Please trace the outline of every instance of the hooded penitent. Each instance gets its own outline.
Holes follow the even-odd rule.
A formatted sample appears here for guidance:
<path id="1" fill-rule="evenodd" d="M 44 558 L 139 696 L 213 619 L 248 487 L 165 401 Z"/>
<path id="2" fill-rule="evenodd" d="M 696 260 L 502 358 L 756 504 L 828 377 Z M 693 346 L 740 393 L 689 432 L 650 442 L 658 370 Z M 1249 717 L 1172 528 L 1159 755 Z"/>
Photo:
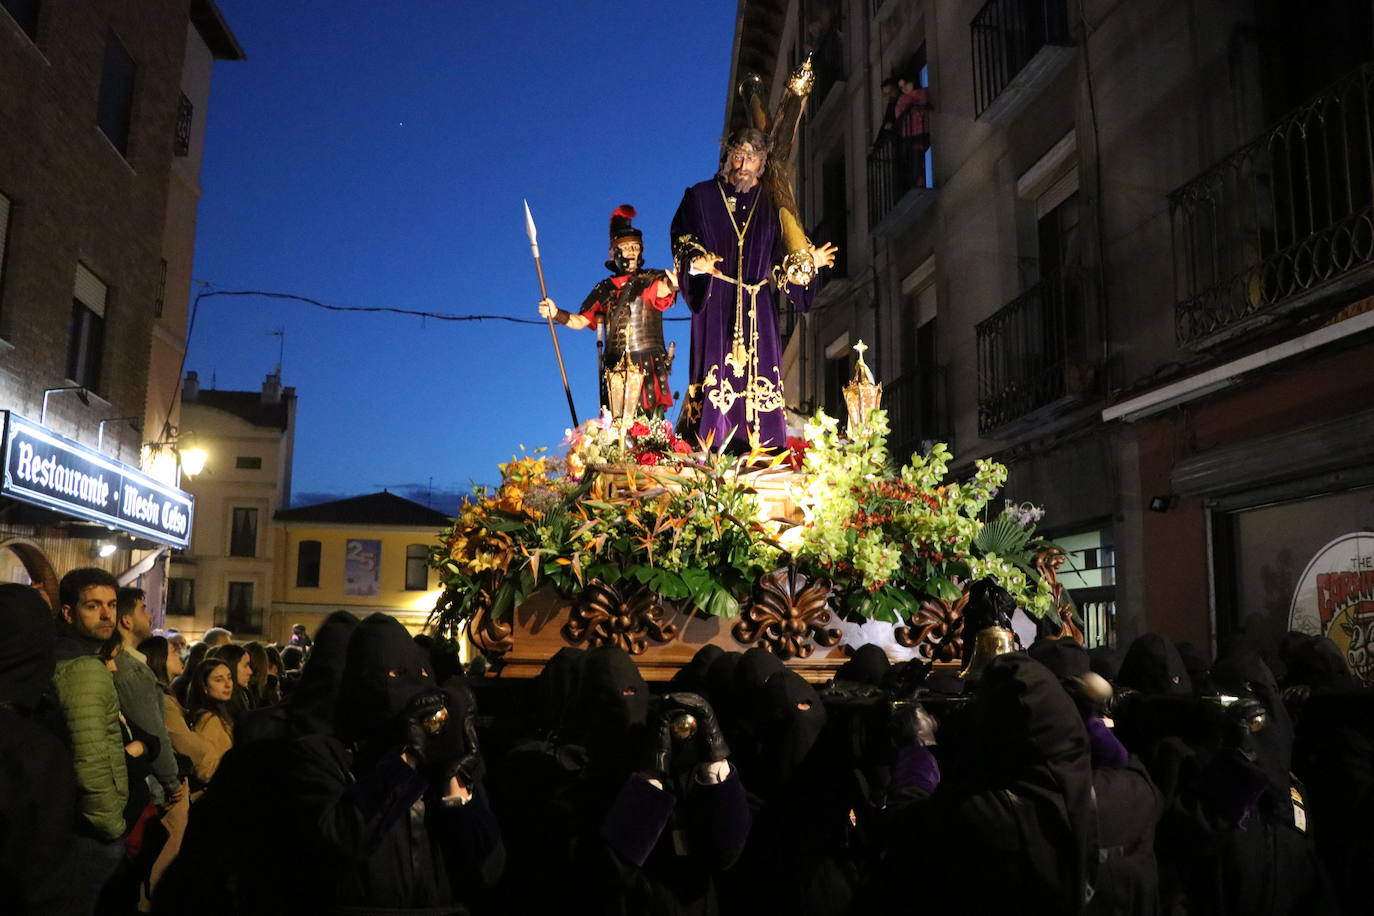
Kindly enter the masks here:
<path id="1" fill-rule="evenodd" d="M 335 721 L 340 739 L 347 743 L 387 743 L 400 740 L 402 715 L 412 700 L 422 693 L 435 691 L 435 685 L 428 668 L 428 657 L 398 621 L 386 614 L 374 613 L 359 623 L 349 639 L 339 690 Z"/>
<path id="2" fill-rule="evenodd" d="M 550 658 L 533 682 L 534 706 L 533 713 L 537 731 L 542 737 L 553 738 L 560 736 L 566 738 L 574 720 L 573 713 L 580 693 L 583 669 L 586 661 L 586 650 L 564 646 Z"/>
<path id="3" fill-rule="evenodd" d="M 1026 893 L 1041 901 L 1058 899 L 1065 914 L 1078 911 L 1091 880 L 1088 853 L 1095 845 L 1091 771 L 1086 730 L 1073 702 L 1051 671 L 1021 652 L 996 657 L 983 674 L 975 707 L 980 764 L 984 790 L 1004 790 L 1035 808 L 1034 823 L 1041 835 L 1035 839 L 1045 847 L 1039 852 L 1034 848 L 1025 873 L 1027 880 L 1040 883 L 1038 887 L 1026 886 Z M 1022 827 L 1022 815 L 1014 806 L 998 816 L 1012 818 Z M 997 823 L 991 819 L 984 827 L 994 829 Z"/>
<path id="4" fill-rule="evenodd" d="M 648 711 L 649 698 L 647 685 L 631 657 L 618 646 L 599 646 L 588 651 L 583 667 L 579 707 L 587 747 L 593 767 L 603 772 L 627 772 L 636 765 L 641 751 Z"/>
<path id="5" fill-rule="evenodd" d="M 1146 633 L 1134 639 L 1120 667 L 1117 680 L 1121 686 L 1136 690 L 1143 694 L 1155 696 L 1188 696 L 1192 694 L 1192 685 L 1181 656 L 1173 643 L 1158 634 Z"/>
<path id="6" fill-rule="evenodd" d="M 771 675 L 762 690 L 760 729 L 760 754 L 755 776 L 760 793 L 766 796 L 786 790 L 814 750 L 827 721 L 827 713 L 816 690 L 795 671 L 784 668 Z"/>
<path id="7" fill-rule="evenodd" d="M 0 585 L 0 657 L 0 704 L 10 705 L 26 712 L 34 709 L 49 690 L 55 668 L 54 648 L 56 637 L 53 615 L 43 600 L 33 588 L 17 584 Z"/>
<path id="8" fill-rule="evenodd" d="M 877 687 L 882 686 L 891 664 L 884 652 L 879 646 L 869 643 L 859 647 L 851 658 L 846 661 L 836 672 L 835 679 Z"/>

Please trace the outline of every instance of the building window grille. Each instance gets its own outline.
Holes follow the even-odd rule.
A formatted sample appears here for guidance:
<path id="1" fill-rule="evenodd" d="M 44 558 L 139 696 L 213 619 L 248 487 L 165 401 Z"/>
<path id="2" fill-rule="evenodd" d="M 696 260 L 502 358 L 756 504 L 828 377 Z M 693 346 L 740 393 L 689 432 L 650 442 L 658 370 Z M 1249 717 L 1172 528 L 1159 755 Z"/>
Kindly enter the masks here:
<path id="1" fill-rule="evenodd" d="M 235 634 L 246 633 L 260 633 L 262 629 L 262 608 L 254 606 L 254 582 L 236 582 L 230 581 L 228 585 L 228 598 L 226 607 L 217 609 L 216 625 L 225 627 Z"/>
<path id="2" fill-rule="evenodd" d="M 298 546 L 296 588 L 319 588 L 321 557 L 321 542 L 317 540 L 302 540 Z"/>
<path id="3" fill-rule="evenodd" d="M 108 291 L 108 287 L 83 265 L 78 264 L 75 279 L 71 329 L 69 341 L 67 376 L 70 381 L 93 391 L 100 391 Z"/>
<path id="4" fill-rule="evenodd" d="M 406 547 L 405 590 L 426 590 L 428 586 L 428 547 L 423 544 L 411 544 Z"/>
<path id="5" fill-rule="evenodd" d="M 164 258 L 160 260 L 160 265 L 158 287 L 154 304 L 154 317 L 159 318 L 163 317 L 164 309 L 168 264 L 167 260 Z"/>
<path id="6" fill-rule="evenodd" d="M 183 92 L 179 100 L 174 137 L 174 155 L 181 157 L 189 156 L 194 110 L 194 105 Z"/>
<path id="7" fill-rule="evenodd" d="M 257 544 L 258 512 L 256 508 L 235 507 L 233 511 L 230 544 L 230 556 L 243 557 L 255 557 Z"/>
<path id="8" fill-rule="evenodd" d="M 121 155 L 127 156 L 134 97 L 137 66 L 132 57 L 119 39 L 112 34 L 106 40 L 97 114 L 97 124 Z"/>
<path id="9" fill-rule="evenodd" d="M 235 462 L 236 469 L 260 470 L 262 467 L 262 458 L 259 456 L 237 456 Z"/>
<path id="10" fill-rule="evenodd" d="M 1045 45 L 1070 45 L 1067 3 L 1063 0 L 989 0 L 971 22 L 971 31 L 975 97 L 975 117 L 980 117 Z"/>

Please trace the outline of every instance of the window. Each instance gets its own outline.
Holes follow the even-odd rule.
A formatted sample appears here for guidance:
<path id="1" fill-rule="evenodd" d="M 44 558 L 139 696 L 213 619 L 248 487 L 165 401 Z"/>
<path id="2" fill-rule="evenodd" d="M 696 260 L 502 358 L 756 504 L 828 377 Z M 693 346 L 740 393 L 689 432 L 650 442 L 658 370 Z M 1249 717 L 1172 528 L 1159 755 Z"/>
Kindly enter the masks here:
<path id="1" fill-rule="evenodd" d="M 245 557 L 256 557 L 258 518 L 258 509 L 237 507 L 232 510 L 232 524 L 230 542 L 230 556 Z"/>
<path id="2" fill-rule="evenodd" d="M 167 604 L 166 613 L 170 615 L 185 616 L 195 616 L 195 580 L 190 578 L 171 577 L 168 581 Z"/>
<path id="3" fill-rule="evenodd" d="M 36 34 L 39 12 L 39 0 L 0 0 L 0 5 L 8 11 L 10 15 L 31 40 L 36 40 Z"/>
<path id="4" fill-rule="evenodd" d="M 302 540 L 298 546 L 296 588 L 319 588 L 321 556 L 321 542 L 317 540 Z"/>
<path id="5" fill-rule="evenodd" d="M 262 458 L 259 456 L 237 456 L 235 465 L 236 469 L 248 469 L 257 470 L 262 468 Z"/>
<path id="6" fill-rule="evenodd" d="M 7 245 L 8 233 L 12 208 L 10 199 L 3 194 L 0 194 L 0 305 L 3 305 Z"/>
<path id="7" fill-rule="evenodd" d="M 853 365 L 852 358 L 854 354 L 850 346 L 849 337 L 847 333 L 840 336 L 826 348 L 824 366 L 824 409 L 831 417 L 844 418 L 847 414 L 843 393 L 844 386 L 850 381 Z"/>
<path id="8" fill-rule="evenodd" d="M 97 125 L 121 154 L 127 156 L 127 152 L 135 86 L 136 64 L 120 40 L 111 33 L 106 42 L 99 96 L 97 116 Z"/>
<path id="9" fill-rule="evenodd" d="M 235 634 L 244 633 L 261 633 L 261 608 L 254 608 L 254 582 L 228 582 L 228 584 L 228 602 L 216 624 L 225 627 Z"/>
<path id="10" fill-rule="evenodd" d="M 174 154 L 179 157 L 184 157 L 189 155 L 194 108 L 193 104 L 183 93 L 180 97 L 174 136 Z"/>
<path id="11" fill-rule="evenodd" d="M 405 590 L 426 590 L 428 586 L 428 547 L 423 544 L 411 544 L 406 547 Z"/>
<path id="12" fill-rule="evenodd" d="M 67 373 L 68 379 L 93 391 L 100 391 L 108 287 L 85 266 L 78 263 L 75 278 L 72 320 Z"/>

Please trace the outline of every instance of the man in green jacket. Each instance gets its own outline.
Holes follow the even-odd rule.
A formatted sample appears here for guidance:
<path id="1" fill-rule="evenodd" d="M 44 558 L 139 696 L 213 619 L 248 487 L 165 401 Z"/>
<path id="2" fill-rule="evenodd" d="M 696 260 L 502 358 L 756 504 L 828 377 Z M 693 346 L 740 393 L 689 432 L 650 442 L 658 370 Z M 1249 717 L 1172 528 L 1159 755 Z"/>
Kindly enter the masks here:
<path id="1" fill-rule="evenodd" d="M 110 670 L 96 654 L 116 630 L 118 582 L 107 570 L 86 567 L 67 573 L 60 582 L 56 672 L 53 681 L 71 739 L 77 782 L 77 801 L 72 882 L 79 904 L 77 912 L 93 912 L 102 889 L 123 859 L 124 809 L 129 793 L 118 698 Z"/>

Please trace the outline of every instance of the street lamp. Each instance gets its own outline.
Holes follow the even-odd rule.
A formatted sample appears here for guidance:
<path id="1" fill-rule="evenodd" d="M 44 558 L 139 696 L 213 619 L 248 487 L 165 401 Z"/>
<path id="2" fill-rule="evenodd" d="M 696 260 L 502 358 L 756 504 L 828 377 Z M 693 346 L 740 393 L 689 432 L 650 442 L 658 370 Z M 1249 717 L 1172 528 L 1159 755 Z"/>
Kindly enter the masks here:
<path id="1" fill-rule="evenodd" d="M 77 395 L 84 405 L 90 406 L 89 393 L 85 386 L 63 386 L 44 390 L 40 415 L 39 425 L 45 425 L 47 406 L 48 408 L 48 398 L 53 393 L 68 391 L 72 391 L 77 392 Z"/>

